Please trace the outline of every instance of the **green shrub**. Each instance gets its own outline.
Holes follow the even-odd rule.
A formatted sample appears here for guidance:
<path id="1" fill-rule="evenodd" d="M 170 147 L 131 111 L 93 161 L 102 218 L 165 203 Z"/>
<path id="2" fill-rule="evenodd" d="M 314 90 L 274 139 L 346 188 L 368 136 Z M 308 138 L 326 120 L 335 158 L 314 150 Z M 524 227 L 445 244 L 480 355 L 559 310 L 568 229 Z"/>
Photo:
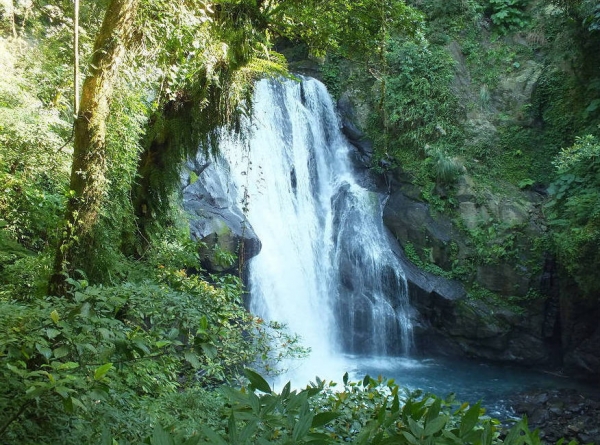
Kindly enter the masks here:
<path id="1" fill-rule="evenodd" d="M 392 132 L 395 138 L 394 144 L 397 150 L 413 149 L 418 151 L 423 150 L 427 144 L 432 145 L 439 141 L 448 141 L 450 145 L 462 136 L 459 121 L 461 110 L 457 97 L 453 94 L 450 87 L 454 76 L 453 68 L 455 63 L 449 53 L 443 48 L 410 42 L 395 41 L 390 45 L 391 49 L 388 58 L 390 73 L 386 83 L 385 105 Z"/>
<path id="2" fill-rule="evenodd" d="M 441 147 L 432 147 L 426 146 L 425 149 L 427 156 L 426 162 L 430 164 L 432 168 L 434 177 L 438 183 L 448 185 L 453 183 L 459 176 L 465 172 L 465 166 L 455 157 L 450 157 Z"/>
<path id="3" fill-rule="evenodd" d="M 590 135 L 576 139 L 574 146 L 563 149 L 554 162 L 558 176 L 548 189 L 551 198 L 545 209 L 552 229 L 552 237 L 561 263 L 573 276 L 577 282 L 586 293 L 591 294 L 600 290 L 600 284 L 596 278 L 597 271 L 600 267 L 600 252 L 598 248 L 600 241 L 600 141 L 595 137 Z"/>
<path id="4" fill-rule="evenodd" d="M 234 378 L 243 367 L 264 359 L 268 364 L 299 352 L 296 338 L 287 335 L 283 326 L 267 324 L 249 314 L 242 306 L 240 280 L 224 277 L 215 285 L 179 270 L 159 266 L 157 272 L 146 270 L 146 280 L 109 286 L 92 286 L 83 281 L 70 280 L 73 290 L 68 298 L 49 297 L 13 300 L 9 291 L 0 296 L 0 331 L 5 333 L 0 340 L 0 428 L 8 442 L 23 443 L 76 443 L 83 430 L 92 435 L 81 443 L 97 442 L 103 424 L 120 440 L 139 441 L 156 419 L 144 413 L 144 408 L 168 399 L 180 391 L 214 386 Z"/>
<path id="5" fill-rule="evenodd" d="M 486 445 L 505 444 L 509 445 L 523 444 L 536 445 L 541 444 L 537 430 L 532 432 L 528 429 L 526 420 L 519 421 L 504 436 L 499 422 L 486 416 L 480 404 L 456 403 L 451 396 L 446 401 L 436 396 L 402 390 L 393 380 L 375 379 L 367 376 L 360 382 L 349 382 L 346 373 L 342 389 L 334 383 L 327 384 L 319 379 L 300 391 L 292 390 L 289 382 L 280 393 L 275 393 L 261 376 L 250 370 L 245 370 L 250 384 L 242 389 L 223 388 L 222 392 L 229 401 L 227 426 L 220 430 L 200 426 L 198 434 L 189 437 L 157 427 L 149 438 L 151 444 L 207 444 L 216 445 L 291 444 L 336 444 L 349 443 L 366 445 L 401 444 L 411 445 L 424 444 L 479 444 Z"/>
<path id="6" fill-rule="evenodd" d="M 491 21 L 497 26 L 501 33 L 517 31 L 525 27 L 529 22 L 529 18 L 525 11 L 526 4 L 524 0 L 489 0 L 489 5 L 491 9 Z"/>

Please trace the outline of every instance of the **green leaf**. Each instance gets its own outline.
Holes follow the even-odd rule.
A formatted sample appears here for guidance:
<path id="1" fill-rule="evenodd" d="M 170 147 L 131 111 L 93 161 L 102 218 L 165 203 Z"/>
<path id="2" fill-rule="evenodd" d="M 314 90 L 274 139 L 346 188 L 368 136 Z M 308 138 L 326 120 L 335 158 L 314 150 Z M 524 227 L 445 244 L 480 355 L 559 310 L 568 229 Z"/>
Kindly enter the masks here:
<path id="1" fill-rule="evenodd" d="M 254 413 L 259 414 L 260 412 L 261 405 L 261 401 L 257 395 L 253 392 L 248 392 L 248 397 L 249 403 Z"/>
<path id="2" fill-rule="evenodd" d="M 67 388 L 63 386 L 56 386 L 54 389 L 55 392 L 65 399 L 69 397 L 69 393 L 73 391 L 72 389 Z"/>
<path id="3" fill-rule="evenodd" d="M 314 416 L 312 412 L 308 412 L 301 416 L 295 425 L 292 434 L 293 440 L 298 441 L 305 436 L 308 432 L 311 426 Z"/>
<path id="4" fill-rule="evenodd" d="M 237 444 L 238 442 L 238 436 L 236 422 L 233 411 L 229 417 L 228 422 L 229 443 L 233 444 Z"/>
<path id="5" fill-rule="evenodd" d="M 302 443 L 308 444 L 321 445 L 340 443 L 328 435 L 323 433 L 309 433 L 306 437 Z"/>
<path id="6" fill-rule="evenodd" d="M 215 359 L 217 356 L 217 348 L 213 345 L 209 343 L 202 343 L 200 346 L 207 357 L 211 359 Z"/>
<path id="7" fill-rule="evenodd" d="M 520 439 L 523 426 L 522 421 L 520 421 L 512 427 L 507 435 L 504 440 L 504 444 L 507 445 L 517 445 L 523 442 Z"/>
<path id="8" fill-rule="evenodd" d="M 44 386 L 30 386 L 26 391 L 26 395 L 30 398 L 36 398 L 42 394 L 47 391 L 48 388 Z"/>
<path id="9" fill-rule="evenodd" d="M 215 432 L 211 429 L 207 427 L 201 425 L 201 428 L 204 435 L 207 439 L 209 439 L 211 445 L 229 445 L 228 443 Z"/>
<path id="10" fill-rule="evenodd" d="M 55 324 L 59 324 L 58 323 L 60 319 L 59 313 L 55 310 L 53 310 L 50 315 L 50 317 Z"/>
<path id="11" fill-rule="evenodd" d="M 53 328 L 49 328 L 45 330 L 46 334 L 46 335 L 49 339 L 53 339 L 57 337 L 57 336 L 61 334 L 61 331 Z"/>
<path id="12" fill-rule="evenodd" d="M 419 437 L 423 436 L 424 430 L 424 429 L 421 425 L 411 418 L 408 418 L 408 422 L 410 430 L 415 437 Z"/>
<path id="13" fill-rule="evenodd" d="M 205 333 L 208 329 L 208 321 L 206 316 L 204 315 L 200 318 L 199 323 L 199 328 L 198 333 L 200 334 Z"/>
<path id="14" fill-rule="evenodd" d="M 53 354 L 55 358 L 59 359 L 64 357 L 68 355 L 70 351 L 68 347 L 66 346 L 62 346 L 53 350 Z"/>
<path id="15" fill-rule="evenodd" d="M 56 369 L 61 370 L 68 370 L 75 369 L 79 367 L 79 363 L 73 362 L 66 362 L 64 363 L 60 363 Z"/>
<path id="16" fill-rule="evenodd" d="M 174 445 L 173 439 L 170 433 L 166 432 L 161 426 L 157 424 L 154 429 L 152 437 L 150 439 L 150 445 Z"/>
<path id="17" fill-rule="evenodd" d="M 282 397 L 278 395 L 264 395 L 261 399 L 263 406 L 261 410 L 263 414 L 268 414 L 272 412 L 280 405 Z M 292 403 L 288 403 L 288 411 L 292 411 L 291 404 Z M 293 397 L 289 399 L 291 401 Z"/>
<path id="18" fill-rule="evenodd" d="M 289 399 L 288 406 L 287 405 L 288 411 L 301 410 L 303 406 L 307 404 L 309 393 L 307 389 L 303 389 L 300 393 L 292 395 Z"/>
<path id="19" fill-rule="evenodd" d="M 148 355 L 152 353 L 151 352 L 146 343 L 146 342 L 141 339 L 133 339 L 133 343 L 136 349 Z"/>
<path id="20" fill-rule="evenodd" d="M 426 423 L 427 423 L 436 418 L 437 418 L 441 408 L 441 399 L 437 398 L 436 397 L 433 404 L 429 407 L 426 418 Z"/>
<path id="21" fill-rule="evenodd" d="M 38 343 L 38 344 L 35 345 L 39 353 L 47 359 L 50 359 L 52 355 L 52 350 L 49 348 Z"/>
<path id="22" fill-rule="evenodd" d="M 459 431 L 459 435 L 461 438 L 471 431 L 476 425 L 480 415 L 480 404 L 479 402 L 471 407 L 464 415 L 461 420 Z"/>
<path id="23" fill-rule="evenodd" d="M 406 431 L 402 431 L 402 433 L 409 443 L 413 445 L 419 445 L 419 442 L 413 435 Z"/>
<path id="24" fill-rule="evenodd" d="M 291 382 L 288 381 L 284 387 L 281 393 L 281 397 L 284 399 L 286 398 L 290 395 L 291 389 Z"/>
<path id="25" fill-rule="evenodd" d="M 71 400 L 74 406 L 76 406 L 84 411 L 87 411 L 87 409 L 83 403 L 78 399 L 74 397 L 71 397 Z"/>
<path id="26" fill-rule="evenodd" d="M 249 406 L 249 398 L 248 394 L 236 389 L 232 388 L 228 386 L 222 386 L 217 390 L 233 403 L 238 403 L 244 406 Z"/>
<path id="27" fill-rule="evenodd" d="M 493 439 L 493 431 L 491 423 L 489 421 L 485 423 L 482 435 L 481 445 L 492 445 Z"/>
<path id="28" fill-rule="evenodd" d="M 314 428 L 320 427 L 340 417 L 342 413 L 332 412 L 323 412 L 317 414 L 313 416 L 311 427 Z"/>
<path id="29" fill-rule="evenodd" d="M 244 372 L 253 387 L 262 392 L 270 394 L 272 391 L 269 385 L 263 377 L 254 371 L 248 368 L 244 368 Z"/>
<path id="30" fill-rule="evenodd" d="M 195 353 L 192 351 L 186 351 L 184 354 L 185 359 L 191 364 L 194 369 L 199 369 L 202 365 Z"/>
<path id="31" fill-rule="evenodd" d="M 96 348 L 90 343 L 77 343 L 76 345 L 79 351 L 87 350 L 95 354 L 99 353 L 98 352 Z"/>
<path id="32" fill-rule="evenodd" d="M 363 382 L 363 387 L 369 386 L 367 385 L 369 384 L 371 379 L 369 375 L 367 373 L 364 378 L 362 384 Z"/>
<path id="33" fill-rule="evenodd" d="M 246 443 L 254 434 L 258 427 L 258 420 L 254 419 L 254 420 L 249 421 L 241 432 L 238 439 L 240 444 L 241 443 Z"/>
<path id="34" fill-rule="evenodd" d="M 600 109 L 600 99 L 594 99 L 585 110 L 585 112 L 590 113 L 596 111 L 599 107 Z"/>
<path id="35" fill-rule="evenodd" d="M 108 329 L 104 328 L 98 328 L 97 332 L 100 334 L 103 339 L 110 339 L 113 337 L 113 333 Z"/>
<path id="36" fill-rule="evenodd" d="M 394 416 L 395 415 L 399 412 L 400 408 L 399 409 L 400 406 L 398 394 L 396 393 L 394 396 L 391 408 L 391 412 Z"/>
<path id="37" fill-rule="evenodd" d="M 377 419 L 380 424 L 383 424 L 385 419 L 387 404 L 387 400 L 384 400 L 384 403 L 377 413 Z"/>
<path id="38" fill-rule="evenodd" d="M 102 365 L 95 370 L 94 375 L 94 380 L 98 381 L 102 379 L 110 370 L 113 366 L 113 364 L 111 363 L 107 363 L 103 365 Z"/>
<path id="39" fill-rule="evenodd" d="M 109 429 L 106 425 L 103 425 L 102 432 L 101 440 L 99 445 L 113 445 L 113 440 L 112 435 Z"/>
<path id="40" fill-rule="evenodd" d="M 343 377 L 343 384 L 346 385 L 348 384 L 348 378 L 349 380 L 348 372 L 346 372 Z"/>
<path id="41" fill-rule="evenodd" d="M 424 434 L 426 436 L 432 436 L 438 432 L 444 427 L 448 420 L 446 416 L 438 416 L 438 417 L 427 422 L 425 427 Z"/>
<path id="42" fill-rule="evenodd" d="M 25 370 L 20 369 L 13 365 L 9 363 L 6 364 L 6 365 L 9 370 L 20 376 L 22 376 L 27 373 L 26 372 Z"/>
<path id="43" fill-rule="evenodd" d="M 63 400 L 63 406 L 66 412 L 69 413 L 73 413 L 74 411 L 73 402 L 71 397 L 68 397 Z"/>

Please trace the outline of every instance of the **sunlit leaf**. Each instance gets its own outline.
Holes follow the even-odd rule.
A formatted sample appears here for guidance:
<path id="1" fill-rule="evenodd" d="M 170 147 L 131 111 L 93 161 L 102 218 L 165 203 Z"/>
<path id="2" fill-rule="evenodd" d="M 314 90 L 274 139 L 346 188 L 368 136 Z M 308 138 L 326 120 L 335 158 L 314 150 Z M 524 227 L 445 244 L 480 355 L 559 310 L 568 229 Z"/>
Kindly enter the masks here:
<path id="1" fill-rule="evenodd" d="M 103 365 L 102 365 L 95 370 L 94 375 L 94 380 L 100 380 L 112 369 L 113 365 L 112 363 L 107 363 Z"/>

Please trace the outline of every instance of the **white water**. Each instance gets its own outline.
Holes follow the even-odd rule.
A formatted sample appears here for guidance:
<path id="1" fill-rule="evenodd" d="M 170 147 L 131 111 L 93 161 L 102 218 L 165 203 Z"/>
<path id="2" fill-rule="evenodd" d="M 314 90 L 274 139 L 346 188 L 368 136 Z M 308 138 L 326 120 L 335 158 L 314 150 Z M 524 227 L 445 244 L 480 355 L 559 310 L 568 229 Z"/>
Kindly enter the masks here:
<path id="1" fill-rule="evenodd" d="M 381 219 L 381 203 L 382 197 L 361 187 L 355 179 L 349 156 L 351 148 L 344 138 L 330 97 L 322 84 L 311 78 L 300 82 L 263 80 L 256 85 L 253 116 L 247 123 L 242 138 L 225 137 L 219 147 L 229 167 L 229 174 L 237 192 L 233 194 L 262 243 L 262 251 L 249 262 L 250 311 L 263 318 L 285 323 L 291 331 L 302 336 L 302 344 L 311 348 L 310 358 L 299 363 L 284 365 L 293 368 L 285 377 L 300 385 L 317 375 L 339 381 L 343 373 L 356 365 L 350 355 L 385 356 L 406 354 L 410 350 L 411 334 L 405 279 L 401 266 L 389 248 Z"/>

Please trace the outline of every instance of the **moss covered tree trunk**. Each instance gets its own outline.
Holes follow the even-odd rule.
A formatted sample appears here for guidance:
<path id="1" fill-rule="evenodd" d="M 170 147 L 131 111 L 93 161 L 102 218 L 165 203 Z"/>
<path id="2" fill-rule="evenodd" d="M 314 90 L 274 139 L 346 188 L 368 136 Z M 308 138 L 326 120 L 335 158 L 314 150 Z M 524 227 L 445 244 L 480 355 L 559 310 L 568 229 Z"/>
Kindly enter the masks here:
<path id="1" fill-rule="evenodd" d="M 75 121 L 73 161 L 71 170 L 70 183 L 71 196 L 67 204 L 66 225 L 55 256 L 53 275 L 50 281 L 50 291 L 57 295 L 65 295 L 67 290 L 66 278 L 78 269 L 85 270 L 94 256 L 92 249 L 95 230 L 106 194 L 107 183 L 106 178 L 107 163 L 106 154 L 106 125 L 114 84 L 134 30 L 134 20 L 139 0 L 111 0 L 105 14 L 101 28 L 96 38 L 88 75 L 83 84 L 78 114 Z"/>

